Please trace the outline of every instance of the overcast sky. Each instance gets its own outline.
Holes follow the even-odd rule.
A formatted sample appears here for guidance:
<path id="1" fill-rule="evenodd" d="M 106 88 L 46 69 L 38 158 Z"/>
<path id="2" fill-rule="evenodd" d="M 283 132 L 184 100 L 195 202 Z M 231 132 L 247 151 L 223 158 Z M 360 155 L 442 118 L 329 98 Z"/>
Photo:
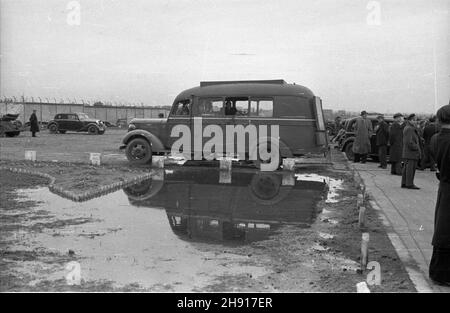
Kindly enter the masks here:
<path id="1" fill-rule="evenodd" d="M 388 0 L 382 1 L 346 0 L 285 1 L 281 0 L 152 0 L 145 1 L 107 0 L 80 0 L 80 25 L 70 25 L 67 20 L 75 11 L 66 7 L 70 1 L 60 0 L 1 0 L 0 30 L 0 96 L 21 96 L 46 98 L 141 102 L 151 105 L 170 105 L 176 94 L 205 80 L 283 79 L 306 86 L 323 99 L 325 108 L 392 112 L 433 112 L 436 106 L 448 104 L 450 97 L 450 0 Z M 377 16 L 377 2 L 381 12 Z"/>

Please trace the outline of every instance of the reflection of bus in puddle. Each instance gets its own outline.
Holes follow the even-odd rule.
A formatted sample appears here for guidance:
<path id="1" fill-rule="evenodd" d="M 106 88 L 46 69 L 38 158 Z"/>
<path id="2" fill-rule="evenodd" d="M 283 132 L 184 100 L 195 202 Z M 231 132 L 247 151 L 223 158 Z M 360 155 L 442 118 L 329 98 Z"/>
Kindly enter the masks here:
<path id="1" fill-rule="evenodd" d="M 165 208 L 171 228 L 176 235 L 187 240 L 206 241 L 250 242 L 264 239 L 281 224 L 297 225 L 303 227 L 310 225 L 314 220 L 317 214 L 316 204 L 325 194 L 326 184 L 322 182 L 296 180 L 292 173 L 284 173 L 244 171 L 221 172 L 217 169 L 205 168 L 187 168 L 163 172 L 163 179 L 145 181 L 137 185 L 124 189 L 129 198 L 130 203 L 137 206 L 158 207 Z M 224 174 L 232 176 L 227 183 L 222 183 Z"/>

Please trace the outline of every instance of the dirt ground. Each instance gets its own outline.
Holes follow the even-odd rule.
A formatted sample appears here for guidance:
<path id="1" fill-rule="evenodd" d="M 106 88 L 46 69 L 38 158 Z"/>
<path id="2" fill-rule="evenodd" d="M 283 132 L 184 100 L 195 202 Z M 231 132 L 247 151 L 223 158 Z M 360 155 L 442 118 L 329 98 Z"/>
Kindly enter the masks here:
<path id="1" fill-rule="evenodd" d="M 326 201 L 325 197 L 317 205 L 318 215 L 315 222 L 307 228 L 290 225 L 281 226 L 265 240 L 253 242 L 245 245 L 225 245 L 195 242 L 183 242 L 172 234 L 162 238 L 167 241 L 163 247 L 177 249 L 188 254 L 165 255 L 154 241 L 146 242 L 146 234 L 156 232 L 155 236 L 169 229 L 164 212 L 151 211 L 156 224 L 145 220 L 150 217 L 149 210 L 143 211 L 129 207 L 126 212 L 104 209 L 101 198 L 86 205 L 66 202 L 54 210 L 23 194 L 22 189 L 38 198 L 40 193 L 46 192 L 47 179 L 0 170 L 0 254 L 0 291 L 202 291 L 337 292 L 356 292 L 356 283 L 365 281 L 370 270 L 359 271 L 361 232 L 358 226 L 358 211 L 356 207 L 357 190 L 353 187 L 351 174 L 345 166 L 345 159 L 339 154 L 334 154 L 334 162 L 342 165 L 336 169 L 329 168 L 301 169 L 299 173 L 314 173 L 342 181 L 341 188 L 337 189 L 334 201 Z M 86 191 L 140 175 L 144 172 L 149 172 L 149 168 L 133 168 L 112 163 L 99 167 L 73 162 L 86 160 L 75 155 L 67 157 L 66 162 L 40 162 L 34 163 L 1 159 L 0 165 L 33 170 L 49 174 L 56 178 L 56 184 L 74 192 Z M 370 234 L 369 260 L 380 263 L 382 281 L 380 286 L 369 286 L 373 292 L 413 292 L 414 288 L 403 266 L 391 244 L 375 211 L 368 209 L 367 230 Z M 90 265 L 93 276 L 82 280 L 80 286 L 68 286 L 65 279 L 65 267 L 71 260 Z M 121 136 L 116 135 L 104 141 L 94 152 L 108 151 L 108 145 L 117 146 Z M 96 271 L 108 266 L 114 262 L 111 273 L 118 273 L 124 277 L 95 276 Z M 33 146 L 51 157 L 59 150 L 52 145 L 45 147 Z M 11 145 L 6 151 L 11 156 L 21 151 Z M 159 273 L 148 281 L 141 279 L 147 273 Z M 130 244 L 127 233 L 143 238 L 133 238 L 135 244 Z M 186 260 L 192 263 L 192 268 L 181 269 Z M 124 206 L 127 201 L 118 199 L 116 203 L 118 207 Z M 113 217 L 120 220 L 120 227 L 109 220 Z M 94 144 L 96 136 L 88 136 L 88 141 Z M 113 261 L 117 255 L 126 261 Z M 2 155 L 5 156 L 5 146 L 2 140 Z M 87 250 L 86 246 L 93 246 L 93 253 Z M 83 133 L 65 136 L 82 137 Z M 139 241 L 144 241 L 147 246 L 141 247 Z M 192 276 L 183 277 L 191 270 Z M 50 241 L 41 240 L 46 235 Z M 193 283 L 200 275 L 201 281 Z M 156 245 L 153 251 L 148 245 Z M 89 258 L 97 261 L 89 263 Z M 99 254 L 102 258 L 98 265 Z M 17 138 L 24 141 L 28 138 Z"/>
<path id="2" fill-rule="evenodd" d="M 86 133 L 82 133 L 50 134 L 48 130 L 43 130 L 37 134 L 38 137 L 32 138 L 30 132 L 23 132 L 17 137 L 10 138 L 6 137 L 0 137 L 0 160 L 10 160 L 15 161 L 24 160 L 26 150 L 31 150 L 36 151 L 38 161 L 51 161 L 78 163 L 88 163 L 90 153 L 102 153 L 102 162 L 106 164 L 123 165 L 127 163 L 125 155 L 119 148 L 122 143 L 121 141 L 127 130 L 118 128 L 108 128 L 104 135 L 90 135 Z"/>

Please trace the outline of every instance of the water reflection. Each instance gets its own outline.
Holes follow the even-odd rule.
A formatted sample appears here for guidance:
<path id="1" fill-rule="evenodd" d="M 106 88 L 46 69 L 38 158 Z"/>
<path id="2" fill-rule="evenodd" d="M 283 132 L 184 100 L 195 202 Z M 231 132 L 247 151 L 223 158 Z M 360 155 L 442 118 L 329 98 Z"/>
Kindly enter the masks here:
<path id="1" fill-rule="evenodd" d="M 295 177 L 293 173 L 283 172 L 270 173 L 245 170 L 235 170 L 231 172 L 226 172 L 213 168 L 201 168 L 186 168 L 162 171 L 156 175 L 156 179 L 147 180 L 133 186 L 124 189 L 132 206 L 160 207 L 165 209 L 171 229 L 176 235 L 185 240 L 202 241 L 213 241 L 243 243 L 261 240 L 268 237 L 280 224 L 293 224 L 301 226 L 306 226 L 312 223 L 317 215 L 316 204 L 325 194 L 327 186 L 324 181 L 301 180 Z"/>

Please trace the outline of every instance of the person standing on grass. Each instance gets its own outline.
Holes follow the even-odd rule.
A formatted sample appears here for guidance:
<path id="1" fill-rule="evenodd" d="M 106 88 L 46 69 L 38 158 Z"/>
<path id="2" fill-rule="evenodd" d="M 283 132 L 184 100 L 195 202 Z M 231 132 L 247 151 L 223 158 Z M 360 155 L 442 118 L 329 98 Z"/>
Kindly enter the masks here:
<path id="1" fill-rule="evenodd" d="M 438 126 L 436 122 L 436 117 L 432 116 L 429 120 L 429 122 L 425 127 L 423 131 L 424 146 L 424 150 L 423 157 L 420 170 L 425 170 L 429 166 L 431 171 L 436 171 L 435 166 L 435 161 L 433 157 L 432 157 L 430 145 L 431 139 L 434 135 L 435 134 L 439 132 Z"/>
<path id="2" fill-rule="evenodd" d="M 361 162 L 362 163 L 366 163 L 368 154 L 371 150 L 371 145 L 370 138 L 372 134 L 373 129 L 372 128 L 372 123 L 367 117 L 367 112 L 362 110 L 361 116 L 356 119 L 355 126 L 355 139 L 353 144 L 354 160 L 355 163 Z"/>
<path id="3" fill-rule="evenodd" d="M 36 132 L 39 132 L 39 127 L 38 120 L 36 114 L 36 110 L 33 110 L 33 113 L 31 115 L 29 120 L 30 124 L 30 130 L 32 134 L 32 137 L 36 137 Z"/>
<path id="4" fill-rule="evenodd" d="M 431 140 L 431 153 L 436 161 L 439 172 L 436 175 L 440 181 L 439 186 L 435 211 L 434 232 L 432 241 L 433 251 L 429 269 L 429 277 L 435 282 L 443 285 L 450 286 L 450 101 L 448 105 L 444 106 L 437 111 L 437 116 L 441 129 L 439 133 L 434 135 Z"/>
<path id="5" fill-rule="evenodd" d="M 387 147 L 389 139 L 389 126 L 385 120 L 383 115 L 379 115 L 377 118 L 378 122 L 378 124 L 376 128 L 376 142 L 378 149 L 378 154 L 380 163 L 379 167 L 385 169 L 387 168 Z"/>
<path id="6" fill-rule="evenodd" d="M 402 177 L 401 187 L 409 189 L 421 189 L 414 184 L 415 173 L 417 166 L 418 162 L 421 157 L 420 138 L 417 127 L 416 116 L 415 114 L 410 114 L 407 119 L 405 127 L 403 131 L 403 151 L 402 155 L 405 164 L 403 168 Z"/>
<path id="7" fill-rule="evenodd" d="M 397 175 L 402 176 L 402 161 L 403 139 L 403 130 L 405 126 L 402 113 L 396 113 L 394 116 L 394 121 L 390 128 L 389 136 L 390 152 L 391 172 L 392 175 Z"/>

